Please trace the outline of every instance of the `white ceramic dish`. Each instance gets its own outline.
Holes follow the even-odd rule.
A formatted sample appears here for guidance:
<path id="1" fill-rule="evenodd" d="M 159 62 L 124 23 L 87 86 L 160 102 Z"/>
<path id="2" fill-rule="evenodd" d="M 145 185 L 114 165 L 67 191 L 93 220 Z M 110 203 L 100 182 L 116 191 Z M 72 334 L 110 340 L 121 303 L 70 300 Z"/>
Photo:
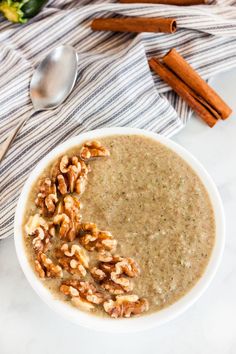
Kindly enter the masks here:
<path id="1" fill-rule="evenodd" d="M 117 332 L 131 332 L 142 330 L 165 323 L 178 316 L 193 304 L 199 298 L 209 285 L 219 265 L 224 247 L 225 232 L 224 219 L 224 215 L 221 200 L 215 184 L 209 175 L 199 162 L 189 153 L 183 148 L 174 142 L 156 134 L 139 129 L 127 128 L 107 128 L 96 130 L 71 138 L 51 151 L 46 157 L 44 157 L 31 173 L 24 186 L 19 199 L 15 216 L 14 231 L 15 245 L 18 258 L 23 271 L 30 284 L 39 296 L 54 310 L 65 318 L 79 325 L 93 329 L 102 331 Z M 142 135 L 153 139 L 160 142 L 174 151 L 179 155 L 193 168 L 200 178 L 208 191 L 214 209 L 216 224 L 216 239 L 213 251 L 207 267 L 202 277 L 190 292 L 189 292 L 177 302 L 167 308 L 155 313 L 135 318 L 114 320 L 109 318 L 101 318 L 81 311 L 69 305 L 62 301 L 55 299 L 48 289 L 44 286 L 42 282 L 36 275 L 28 262 L 24 246 L 22 228 L 22 222 L 28 195 L 32 185 L 36 180 L 46 166 L 56 157 L 72 147 L 80 144 L 86 141 L 112 135 L 123 135 L 128 134 Z"/>

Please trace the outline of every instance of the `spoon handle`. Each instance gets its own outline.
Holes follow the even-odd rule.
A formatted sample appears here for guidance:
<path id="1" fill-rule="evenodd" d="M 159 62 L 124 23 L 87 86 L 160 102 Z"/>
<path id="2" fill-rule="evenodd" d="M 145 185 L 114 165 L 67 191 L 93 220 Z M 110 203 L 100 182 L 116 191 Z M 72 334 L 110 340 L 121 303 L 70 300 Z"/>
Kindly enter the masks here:
<path id="1" fill-rule="evenodd" d="M 31 113 L 26 115 L 28 116 L 23 116 L 18 123 L 16 127 L 12 129 L 12 130 L 6 139 L 2 144 L 0 147 L 0 162 L 2 161 L 5 155 L 9 149 L 16 136 L 18 132 L 23 126 L 26 122 L 31 116 L 32 115 L 32 111 L 29 112 Z"/>

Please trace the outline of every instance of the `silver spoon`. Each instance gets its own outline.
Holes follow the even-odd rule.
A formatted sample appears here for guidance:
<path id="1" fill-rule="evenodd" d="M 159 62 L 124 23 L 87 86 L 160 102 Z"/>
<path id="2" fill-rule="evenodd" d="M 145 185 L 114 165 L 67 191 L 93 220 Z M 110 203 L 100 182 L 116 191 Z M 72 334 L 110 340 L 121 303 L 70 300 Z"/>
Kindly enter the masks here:
<path id="1" fill-rule="evenodd" d="M 45 110 L 53 109 L 60 105 L 68 96 L 71 92 L 76 82 L 78 66 L 78 57 L 74 47 L 63 45 L 56 48 L 49 53 L 40 64 L 35 71 L 32 77 L 30 85 L 30 95 L 33 106 L 33 113 L 32 110 L 28 117 L 24 117 L 19 121 L 17 126 L 12 130 L 0 148 L 0 162 L 8 150 L 11 144 L 14 140 L 18 132 L 34 112 Z"/>

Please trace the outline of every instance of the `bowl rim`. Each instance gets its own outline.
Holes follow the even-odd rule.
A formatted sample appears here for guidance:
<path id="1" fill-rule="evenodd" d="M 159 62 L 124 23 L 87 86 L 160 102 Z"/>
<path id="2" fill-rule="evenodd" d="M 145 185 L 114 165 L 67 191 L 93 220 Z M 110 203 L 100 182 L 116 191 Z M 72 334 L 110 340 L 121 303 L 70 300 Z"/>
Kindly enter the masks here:
<path id="1" fill-rule="evenodd" d="M 184 148 L 175 142 L 159 134 L 141 129 L 125 127 L 115 127 L 111 128 L 105 128 L 89 131 L 70 138 L 50 151 L 36 166 L 31 172 L 24 185 L 19 198 L 16 209 L 14 223 L 14 239 L 17 256 L 21 267 L 29 283 L 42 300 L 51 308 L 65 318 L 76 324 L 93 330 L 118 333 L 125 332 L 135 332 L 151 328 L 165 323 L 175 318 L 187 310 L 190 306 L 194 304 L 207 288 L 212 280 L 216 272 L 221 260 L 224 248 L 225 240 L 225 218 L 221 198 L 214 182 L 208 173 L 202 165 L 195 157 Z M 114 135 L 136 135 L 148 137 L 163 144 L 176 153 L 189 164 L 199 177 L 207 190 L 214 210 L 216 227 L 215 242 L 208 264 L 202 276 L 190 291 L 177 301 L 168 307 L 156 312 L 142 316 L 125 319 L 120 319 L 116 320 L 108 318 L 98 317 L 81 311 L 54 297 L 52 293 L 44 286 L 42 281 L 38 278 L 28 260 L 24 244 L 22 228 L 22 222 L 26 204 L 28 193 L 40 174 L 47 165 L 58 156 L 67 150 L 86 141 Z"/>

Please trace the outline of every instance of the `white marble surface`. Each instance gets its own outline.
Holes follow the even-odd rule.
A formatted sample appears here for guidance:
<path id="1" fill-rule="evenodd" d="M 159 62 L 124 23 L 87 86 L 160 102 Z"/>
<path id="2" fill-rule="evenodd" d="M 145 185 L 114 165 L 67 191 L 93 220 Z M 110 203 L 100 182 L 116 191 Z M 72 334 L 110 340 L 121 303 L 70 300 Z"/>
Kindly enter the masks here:
<path id="1" fill-rule="evenodd" d="M 8 239 L 0 242 L 0 354 L 63 354 L 67 353 L 100 354 L 128 354 L 132 353 L 139 354 L 149 353 L 168 354 L 236 354 L 236 233 L 236 165 L 235 161 L 236 149 L 236 113 L 231 119 L 225 122 L 219 122 L 217 126 L 211 129 L 194 117 L 185 129 L 173 139 L 185 147 L 197 157 L 207 169 L 214 179 L 219 189 L 225 209 L 227 226 L 227 236 L 226 247 L 222 263 L 216 277 L 207 291 L 195 305 L 179 318 L 164 326 L 136 334 L 115 334 L 97 333 L 68 323 L 50 310 L 38 297 L 27 282 L 19 266 L 13 244 L 13 239 Z M 220 75 L 213 81 L 214 85 L 236 112 L 235 92 L 236 70 Z"/>

